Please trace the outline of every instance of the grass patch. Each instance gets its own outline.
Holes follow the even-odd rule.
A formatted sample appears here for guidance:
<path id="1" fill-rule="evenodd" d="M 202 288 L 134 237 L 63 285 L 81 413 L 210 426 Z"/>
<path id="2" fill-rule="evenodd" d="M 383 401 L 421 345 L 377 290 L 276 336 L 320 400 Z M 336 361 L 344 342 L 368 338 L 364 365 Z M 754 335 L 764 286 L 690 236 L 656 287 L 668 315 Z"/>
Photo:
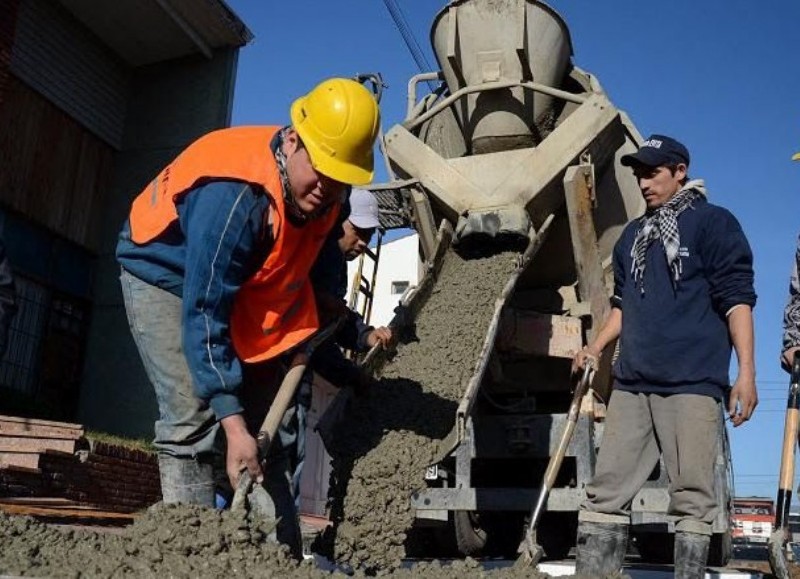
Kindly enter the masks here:
<path id="1" fill-rule="evenodd" d="M 144 438 L 129 438 L 120 436 L 98 431 L 87 431 L 84 436 L 89 440 L 95 442 L 100 442 L 148 452 L 155 452 L 155 448 L 150 441 Z"/>

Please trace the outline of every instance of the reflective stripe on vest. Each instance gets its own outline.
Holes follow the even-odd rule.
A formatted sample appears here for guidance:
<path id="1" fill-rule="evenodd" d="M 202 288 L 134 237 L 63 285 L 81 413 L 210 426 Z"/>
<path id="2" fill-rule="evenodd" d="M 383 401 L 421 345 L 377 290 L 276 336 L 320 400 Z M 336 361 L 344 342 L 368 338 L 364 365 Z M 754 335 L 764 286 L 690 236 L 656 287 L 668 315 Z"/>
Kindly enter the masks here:
<path id="1" fill-rule="evenodd" d="M 132 241 L 145 245 L 162 233 L 178 218 L 176 204 L 182 195 L 204 182 L 219 180 L 234 180 L 261 185 L 268 194 L 273 211 L 273 247 L 259 270 L 241 286 L 235 297 L 230 321 L 232 341 L 238 357 L 247 362 L 263 361 L 276 357 L 302 342 L 317 330 L 319 325 L 309 273 L 318 253 L 338 215 L 338 206 L 334 207 L 323 216 L 297 228 L 285 216 L 283 192 L 276 162 L 270 148 L 270 142 L 280 127 L 236 127 L 209 133 L 188 147 L 149 184 L 133 202 L 130 219 Z"/>

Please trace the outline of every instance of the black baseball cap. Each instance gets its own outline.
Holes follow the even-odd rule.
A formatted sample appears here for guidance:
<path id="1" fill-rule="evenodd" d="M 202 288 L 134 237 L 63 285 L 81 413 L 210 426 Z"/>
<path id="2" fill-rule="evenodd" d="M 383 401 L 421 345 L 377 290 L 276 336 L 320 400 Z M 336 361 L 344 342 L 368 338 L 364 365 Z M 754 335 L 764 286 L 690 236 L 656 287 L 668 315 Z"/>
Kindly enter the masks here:
<path id="1" fill-rule="evenodd" d="M 683 163 L 688 167 L 690 160 L 690 156 L 688 150 L 683 144 L 672 138 L 667 136 L 654 134 L 644 141 L 636 153 L 622 156 L 620 161 L 623 166 L 645 165 L 652 167 Z"/>

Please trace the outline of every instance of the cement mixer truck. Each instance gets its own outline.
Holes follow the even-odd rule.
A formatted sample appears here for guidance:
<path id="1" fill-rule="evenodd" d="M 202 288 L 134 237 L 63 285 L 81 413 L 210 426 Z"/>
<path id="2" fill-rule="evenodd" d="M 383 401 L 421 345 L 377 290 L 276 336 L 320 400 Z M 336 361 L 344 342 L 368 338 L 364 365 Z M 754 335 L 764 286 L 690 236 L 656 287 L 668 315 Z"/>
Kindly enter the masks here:
<path id="1" fill-rule="evenodd" d="M 392 181 L 370 187 L 380 200 L 383 228 L 412 227 L 419 233 L 421 261 L 426 272 L 418 286 L 405 295 L 394 323 L 397 328 L 422 315 L 444 252 L 453 249 L 464 254 L 513 247 L 519 249 L 519 264 L 500 295 L 472 376 L 464 385 L 447 451 L 420 476 L 420 490 L 409 497 L 419 526 L 435 529 L 443 541 L 448 537 L 462 555 L 513 555 L 538 492 L 544 470 L 555 450 L 575 384 L 570 375 L 570 359 L 598 330 L 607 312 L 612 285 L 611 251 L 625 223 L 643 213 L 644 204 L 632 172 L 619 164 L 621 155 L 635 151 L 642 138 L 629 118 L 610 101 L 596 78 L 573 64 L 570 34 L 562 18 L 548 5 L 535 0 L 453 0 L 436 15 L 430 37 L 441 71 L 419 74 L 409 80 L 406 119 L 389 129 L 382 140 Z M 593 473 L 597 449 L 602 439 L 605 406 L 610 393 L 610 362 L 614 351 L 608 351 L 582 404 L 577 425 L 539 524 L 538 535 L 548 558 L 563 558 L 574 545 L 578 507 Z M 660 464 L 633 502 L 631 518 L 633 540 L 643 560 L 667 562 L 672 555 L 666 474 Z M 716 474 L 720 513 L 714 523 L 710 564 L 725 565 L 730 555 L 730 453 L 725 429 L 720 432 Z M 376 369 L 383 363 L 378 354 L 367 361 Z M 420 90 L 429 83 L 439 85 L 431 93 Z"/>

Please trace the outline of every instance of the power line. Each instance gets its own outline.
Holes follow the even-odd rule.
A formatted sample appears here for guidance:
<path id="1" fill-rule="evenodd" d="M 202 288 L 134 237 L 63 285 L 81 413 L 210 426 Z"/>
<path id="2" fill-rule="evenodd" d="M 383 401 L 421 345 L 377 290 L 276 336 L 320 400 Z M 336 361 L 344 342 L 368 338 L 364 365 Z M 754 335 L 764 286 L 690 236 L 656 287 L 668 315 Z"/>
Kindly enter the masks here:
<path id="1" fill-rule="evenodd" d="M 384 0 L 384 3 L 392 18 L 420 72 L 429 72 L 433 70 L 426 58 L 424 53 L 421 48 L 408 24 L 402 11 L 397 3 L 393 0 Z"/>
<path id="2" fill-rule="evenodd" d="M 386 7 L 405 43 L 418 69 L 421 73 L 430 72 L 438 69 L 431 66 L 415 37 L 400 7 L 395 0 L 383 0 Z M 432 93 L 436 89 L 430 81 L 425 81 Z"/>

